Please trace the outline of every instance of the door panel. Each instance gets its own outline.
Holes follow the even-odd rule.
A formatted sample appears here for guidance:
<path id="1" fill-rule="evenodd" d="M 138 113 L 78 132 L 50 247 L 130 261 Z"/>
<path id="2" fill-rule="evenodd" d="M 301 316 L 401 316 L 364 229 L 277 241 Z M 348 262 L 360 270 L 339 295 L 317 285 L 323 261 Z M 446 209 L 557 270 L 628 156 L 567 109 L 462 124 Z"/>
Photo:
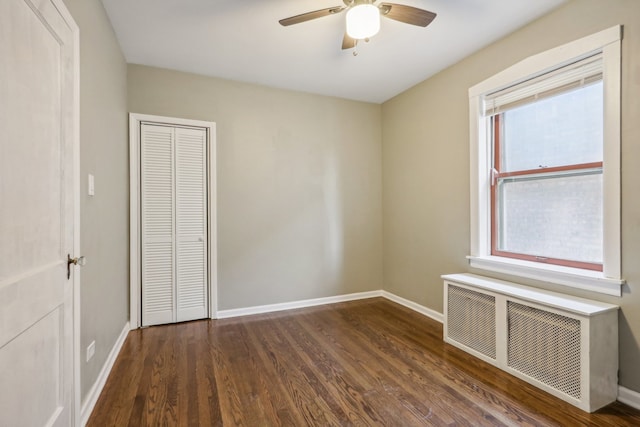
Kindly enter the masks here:
<path id="1" fill-rule="evenodd" d="M 71 425 L 73 418 L 73 280 L 67 280 L 66 267 L 67 254 L 74 254 L 74 175 L 73 150 L 76 124 L 74 112 L 75 93 L 74 82 L 74 32 L 77 28 L 58 0 L 46 0 L 33 3 L 27 0 L 2 0 L 0 6 L 0 126 L 3 131 L 0 139 L 0 348 L 0 425 L 22 426 L 41 425 Z"/>
<path id="2" fill-rule="evenodd" d="M 141 185 L 142 245 L 141 250 L 142 266 L 142 316 L 143 326 L 175 322 L 174 263 L 174 182 L 173 129 L 169 127 L 143 124 L 141 128 Z"/>
<path id="3" fill-rule="evenodd" d="M 3 131 L 2 154 L 0 164 L 7 178 L 2 180 L 2 213 L 4 221 L 0 222 L 0 234 L 5 242 L 2 246 L 0 257 L 0 277 L 12 276 L 60 259 L 61 245 L 61 203 L 62 183 L 60 179 L 61 127 L 60 94 L 60 45 L 38 17 L 23 0 L 10 0 L 0 3 L 0 16 L 14 15 L 11 27 L 2 26 L 0 41 L 2 62 L 2 82 L 11 82 L 2 86 L 2 102 L 0 106 L 0 121 Z M 13 57 L 17 60 L 5 63 L 5 57 Z M 16 191 L 16 185 L 20 186 L 22 191 Z M 37 176 L 31 174 L 39 172 Z"/>
<path id="4" fill-rule="evenodd" d="M 42 426 L 57 418 L 61 409 L 59 405 L 62 373 L 60 360 L 63 324 L 61 314 L 61 307 L 56 307 L 53 311 L 20 334 L 6 345 L 0 353 L 0 366 L 9 367 L 3 375 L 3 388 L 5 383 L 12 384 L 11 392 L 3 395 L 3 411 L 2 416 L 16 423 L 10 425 Z M 23 374 L 27 372 L 38 381 L 28 381 Z M 38 401 L 37 408 L 33 403 Z"/>
<path id="5" fill-rule="evenodd" d="M 177 276 L 177 321 L 184 321 L 207 317 L 208 310 L 207 283 L 207 230 L 206 147 L 206 131 L 202 129 L 175 128 L 176 153 L 176 216 Z"/>

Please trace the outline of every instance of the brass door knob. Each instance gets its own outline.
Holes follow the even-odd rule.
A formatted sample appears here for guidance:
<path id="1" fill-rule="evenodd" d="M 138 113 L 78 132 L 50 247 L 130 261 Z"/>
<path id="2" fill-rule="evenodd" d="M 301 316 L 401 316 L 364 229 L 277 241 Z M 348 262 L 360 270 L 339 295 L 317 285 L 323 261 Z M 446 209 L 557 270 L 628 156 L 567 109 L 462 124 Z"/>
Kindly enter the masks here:
<path id="1" fill-rule="evenodd" d="M 70 279 L 71 265 L 75 265 L 84 266 L 86 263 L 86 258 L 83 256 L 72 258 L 71 258 L 70 254 L 68 254 L 67 263 L 67 279 Z"/>

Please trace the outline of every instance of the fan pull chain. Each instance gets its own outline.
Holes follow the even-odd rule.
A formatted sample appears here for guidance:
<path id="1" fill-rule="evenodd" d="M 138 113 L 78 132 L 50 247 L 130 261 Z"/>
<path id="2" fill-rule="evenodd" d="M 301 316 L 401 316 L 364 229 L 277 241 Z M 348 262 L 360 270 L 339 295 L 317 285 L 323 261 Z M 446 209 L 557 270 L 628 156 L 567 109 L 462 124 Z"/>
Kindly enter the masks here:
<path id="1" fill-rule="evenodd" d="M 354 41 L 354 47 L 353 56 L 358 56 L 357 46 L 359 41 L 360 40 L 356 39 Z M 365 43 L 369 43 L 370 39 L 371 38 L 367 38 L 363 39 Z"/>

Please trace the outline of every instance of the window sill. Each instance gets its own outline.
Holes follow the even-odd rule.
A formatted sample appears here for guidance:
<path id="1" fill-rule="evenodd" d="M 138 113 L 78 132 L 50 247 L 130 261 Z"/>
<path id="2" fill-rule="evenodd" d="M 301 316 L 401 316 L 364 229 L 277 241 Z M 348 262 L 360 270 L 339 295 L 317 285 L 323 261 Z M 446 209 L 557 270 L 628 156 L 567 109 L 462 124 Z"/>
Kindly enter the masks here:
<path id="1" fill-rule="evenodd" d="M 602 272 L 593 271 L 554 265 L 537 263 L 494 256 L 467 256 L 470 266 L 474 268 L 517 276 L 566 286 L 590 291 L 620 297 L 622 286 L 625 282 L 624 279 L 617 279 L 605 277 Z"/>

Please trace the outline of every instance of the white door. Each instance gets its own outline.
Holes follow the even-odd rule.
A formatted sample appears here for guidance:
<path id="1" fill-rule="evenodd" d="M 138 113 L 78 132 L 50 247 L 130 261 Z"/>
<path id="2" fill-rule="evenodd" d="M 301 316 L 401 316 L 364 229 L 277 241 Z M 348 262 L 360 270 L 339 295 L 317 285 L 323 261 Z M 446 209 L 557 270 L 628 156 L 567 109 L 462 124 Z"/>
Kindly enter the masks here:
<path id="1" fill-rule="evenodd" d="M 205 318 L 208 313 L 207 226 L 207 133 L 205 129 L 177 127 L 167 125 L 146 123 L 141 125 L 140 135 L 141 171 L 141 224 L 142 322 L 143 326 Z"/>
<path id="2" fill-rule="evenodd" d="M 67 280 L 67 254 L 74 254 L 74 146 L 77 129 L 75 86 L 76 70 L 77 28 L 60 0 L 0 0 L 0 154 L 0 426 L 69 426 L 74 421 L 74 375 L 73 278 Z"/>

